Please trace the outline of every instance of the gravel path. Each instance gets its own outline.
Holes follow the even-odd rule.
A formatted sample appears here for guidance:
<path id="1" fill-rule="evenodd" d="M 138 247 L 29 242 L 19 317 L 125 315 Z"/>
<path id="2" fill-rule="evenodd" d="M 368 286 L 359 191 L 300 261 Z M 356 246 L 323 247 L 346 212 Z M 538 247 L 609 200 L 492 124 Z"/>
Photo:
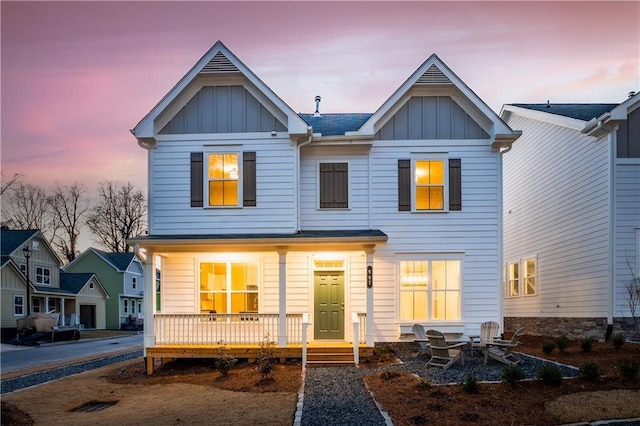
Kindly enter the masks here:
<path id="1" fill-rule="evenodd" d="M 0 394 L 4 394 L 69 376 L 122 361 L 142 357 L 143 350 L 137 350 L 132 352 L 104 357 L 84 362 L 60 367 L 49 370 L 29 374 L 9 379 L 3 380 L 0 383 L 1 390 Z"/>

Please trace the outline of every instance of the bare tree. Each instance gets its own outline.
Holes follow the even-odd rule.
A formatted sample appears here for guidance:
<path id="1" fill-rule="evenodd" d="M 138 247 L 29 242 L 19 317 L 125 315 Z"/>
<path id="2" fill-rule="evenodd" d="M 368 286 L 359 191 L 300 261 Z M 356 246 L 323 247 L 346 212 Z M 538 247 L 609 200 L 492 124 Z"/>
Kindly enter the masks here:
<path id="1" fill-rule="evenodd" d="M 113 252 L 127 252 L 131 250 L 126 240 L 143 232 L 146 227 L 146 200 L 141 190 L 136 190 L 131 183 L 121 184 L 114 182 L 102 182 L 99 187 L 97 204 L 90 211 L 85 223 L 92 233 L 96 242 Z"/>
<path id="2" fill-rule="evenodd" d="M 4 181 L 6 180 L 0 178 L 1 182 L 0 187 L 0 196 L 2 195 L 21 179 L 24 175 L 17 173 L 12 176 L 12 178 L 7 181 Z M 1 178 L 1 173 L 0 176 Z"/>
<path id="3" fill-rule="evenodd" d="M 86 186 L 76 182 L 70 186 L 62 186 L 56 183 L 48 200 L 50 206 L 53 214 L 60 226 L 61 234 L 53 240 L 53 245 L 62 255 L 66 261 L 70 262 L 75 259 L 79 252 L 78 247 L 78 240 L 83 219 L 88 210 L 88 206 L 84 196 L 86 193 Z"/>
<path id="4" fill-rule="evenodd" d="M 59 228 L 59 222 L 53 213 L 50 208 L 46 191 L 40 187 L 30 184 L 18 182 L 11 190 L 8 194 L 7 199 L 3 201 L 2 205 L 3 215 L 2 224 L 13 229 L 36 229 L 40 230 L 50 243 L 55 239 Z"/>

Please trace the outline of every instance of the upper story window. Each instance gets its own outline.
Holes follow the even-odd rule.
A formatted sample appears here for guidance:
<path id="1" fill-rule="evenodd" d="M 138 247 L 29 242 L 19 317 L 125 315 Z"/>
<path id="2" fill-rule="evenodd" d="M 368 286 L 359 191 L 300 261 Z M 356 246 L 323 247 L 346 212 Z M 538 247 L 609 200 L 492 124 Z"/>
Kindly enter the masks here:
<path id="1" fill-rule="evenodd" d="M 132 277 L 132 289 L 135 290 L 137 289 L 137 279 L 136 277 Z"/>
<path id="2" fill-rule="evenodd" d="M 36 266 L 36 273 L 35 282 L 36 284 L 45 285 L 51 285 L 51 269 L 43 267 L 38 266 L 37 268 Z"/>
<path id="3" fill-rule="evenodd" d="M 20 271 L 25 275 L 26 275 L 26 264 L 22 263 L 18 266 L 20 267 Z"/>
<path id="4" fill-rule="evenodd" d="M 190 162 L 190 177 L 191 207 L 221 207 L 256 206 L 256 152 L 210 152 L 206 153 L 198 152 L 191 153 Z"/>
<path id="5" fill-rule="evenodd" d="M 523 260 L 524 295 L 535 295 L 537 291 L 536 274 L 536 258 L 529 258 Z"/>
<path id="6" fill-rule="evenodd" d="M 398 160 L 398 211 L 431 212 L 439 212 L 462 210 L 461 171 L 461 160 L 448 158 L 442 154 L 432 156 L 418 156 L 411 160 Z"/>
<path id="7" fill-rule="evenodd" d="M 208 206 L 216 207 L 227 206 L 238 206 L 239 195 L 239 180 L 240 172 L 238 158 L 238 153 L 209 153 L 207 156 L 208 178 Z"/>
<path id="8" fill-rule="evenodd" d="M 321 209 L 328 208 L 348 208 L 348 163 L 319 163 L 319 206 Z"/>

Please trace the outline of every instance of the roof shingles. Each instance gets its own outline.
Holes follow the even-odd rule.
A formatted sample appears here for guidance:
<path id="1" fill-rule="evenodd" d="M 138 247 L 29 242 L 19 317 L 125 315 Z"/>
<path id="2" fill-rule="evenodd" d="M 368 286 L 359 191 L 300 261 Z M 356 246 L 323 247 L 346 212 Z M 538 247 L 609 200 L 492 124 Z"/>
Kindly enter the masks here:
<path id="1" fill-rule="evenodd" d="M 522 108 L 539 111 L 571 118 L 585 121 L 589 121 L 600 116 L 605 113 L 610 111 L 619 104 L 555 104 L 551 103 L 543 104 L 531 104 L 515 103 L 510 105 Z"/>

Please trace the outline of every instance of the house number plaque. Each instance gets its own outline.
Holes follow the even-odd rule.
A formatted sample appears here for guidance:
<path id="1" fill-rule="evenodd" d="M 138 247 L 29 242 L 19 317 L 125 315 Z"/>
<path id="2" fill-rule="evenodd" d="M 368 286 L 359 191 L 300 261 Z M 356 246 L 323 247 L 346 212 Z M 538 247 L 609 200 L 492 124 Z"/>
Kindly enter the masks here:
<path id="1" fill-rule="evenodd" d="M 372 288 L 373 282 L 373 277 L 372 266 L 367 266 L 367 288 Z"/>

